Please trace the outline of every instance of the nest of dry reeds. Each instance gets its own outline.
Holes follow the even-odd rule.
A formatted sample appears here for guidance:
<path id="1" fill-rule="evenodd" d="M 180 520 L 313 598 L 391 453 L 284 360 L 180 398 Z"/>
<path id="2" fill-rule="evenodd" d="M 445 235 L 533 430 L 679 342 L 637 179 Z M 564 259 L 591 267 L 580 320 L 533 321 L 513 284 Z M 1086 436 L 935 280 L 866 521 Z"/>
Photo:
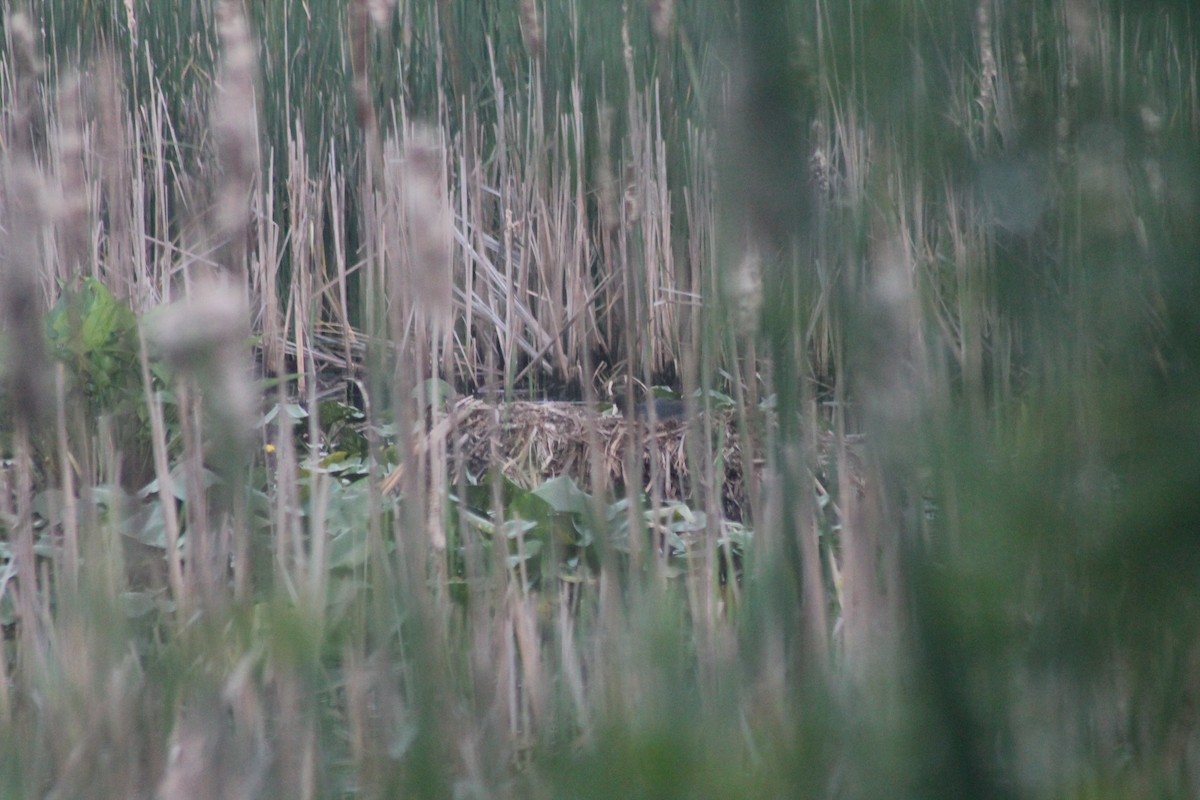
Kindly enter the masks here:
<path id="1" fill-rule="evenodd" d="M 532 489 L 553 476 L 568 475 L 586 491 L 625 493 L 638 486 L 664 501 L 678 500 L 703 507 L 701 489 L 718 493 L 722 512 L 728 519 L 747 519 L 750 505 L 743 464 L 747 461 L 732 412 L 713 411 L 688 419 L 666 419 L 652 425 L 645 419 L 629 420 L 612 410 L 599 410 L 577 402 L 517 402 L 494 404 L 471 396 L 456 401 L 445 420 L 452 445 L 448 448 L 455 479 L 465 471 L 478 479 L 494 469 L 518 485 Z M 703 476 L 712 473 L 712 487 Z"/>

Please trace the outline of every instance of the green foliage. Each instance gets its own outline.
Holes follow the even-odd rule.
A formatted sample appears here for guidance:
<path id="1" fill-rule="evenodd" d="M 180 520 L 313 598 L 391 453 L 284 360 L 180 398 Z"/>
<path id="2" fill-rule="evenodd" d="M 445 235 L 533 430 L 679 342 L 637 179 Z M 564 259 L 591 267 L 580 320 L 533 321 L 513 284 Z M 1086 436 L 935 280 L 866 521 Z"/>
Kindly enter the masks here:
<path id="1" fill-rule="evenodd" d="M 80 280 L 76 286 L 64 287 L 56 304 L 46 316 L 46 327 L 52 355 L 65 366 L 75 388 L 85 399 L 92 414 L 132 410 L 143 401 L 139 353 L 138 322 L 131 308 L 113 296 L 108 288 L 98 280 L 88 277 Z"/>
<path id="2" fill-rule="evenodd" d="M 469 486 L 465 498 L 456 498 L 456 510 L 471 531 L 481 534 L 488 549 L 504 540 L 507 567 L 525 576 L 528 590 L 545 590 L 553 587 L 556 581 L 590 581 L 598 574 L 605 550 L 626 555 L 647 530 L 652 532 L 651 539 L 665 557 L 668 578 L 688 577 L 703 546 L 702 532 L 706 529 L 706 515 L 677 501 L 652 509 L 644 496 L 640 500 L 639 530 L 630 531 L 629 499 L 599 500 L 581 489 L 570 476 L 561 475 L 550 478 L 529 490 L 503 479 L 502 504 L 498 509 L 493 505 L 490 486 Z M 739 564 L 753 534 L 743 526 L 729 524 L 718 543 Z M 456 574 L 465 574 L 465 560 L 456 565 Z M 699 576 L 701 580 L 716 580 L 714 576 Z"/>

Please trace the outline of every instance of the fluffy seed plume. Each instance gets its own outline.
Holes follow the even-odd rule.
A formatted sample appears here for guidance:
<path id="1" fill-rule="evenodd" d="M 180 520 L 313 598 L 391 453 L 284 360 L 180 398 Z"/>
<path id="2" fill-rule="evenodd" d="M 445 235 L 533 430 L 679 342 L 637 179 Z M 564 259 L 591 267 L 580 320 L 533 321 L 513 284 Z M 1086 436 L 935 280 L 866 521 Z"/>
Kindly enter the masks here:
<path id="1" fill-rule="evenodd" d="M 367 0 L 367 9 L 369 17 L 377 29 L 383 30 L 390 24 L 392 15 L 396 6 L 397 0 Z"/>
<path id="2" fill-rule="evenodd" d="M 215 238 L 224 245 L 219 262 L 230 271 L 243 272 L 249 225 L 249 196 L 257 165 L 256 67 L 257 55 L 246 20 L 236 2 L 223 0 L 218 8 L 219 31 L 222 44 L 221 66 L 212 113 L 212 127 L 222 173 L 216 193 L 213 221 Z"/>
<path id="3" fill-rule="evenodd" d="M 148 339 L 171 365 L 180 373 L 194 378 L 198 386 L 203 387 L 206 405 L 221 434 L 216 439 L 238 449 L 248 441 L 256 410 L 257 400 L 250 381 L 246 350 L 249 328 L 249 313 L 244 289 L 229 280 L 208 277 L 194 284 L 188 297 L 163 309 L 147 323 Z"/>
<path id="4" fill-rule="evenodd" d="M 675 5 L 674 0 L 650 0 L 651 27 L 656 38 L 660 41 L 668 40 L 674 26 Z"/>
<path id="5" fill-rule="evenodd" d="M 536 0 L 520 0 L 520 26 L 525 45 L 532 56 L 539 59 L 544 51 L 544 38 L 538 15 Z"/>
<path id="6" fill-rule="evenodd" d="M 725 307 L 729 309 L 736 329 L 739 333 L 749 336 L 754 334 L 757 329 L 762 302 L 762 271 L 761 258 L 757 250 L 752 247 L 747 249 L 739 263 L 725 272 L 723 287 L 726 302 Z"/>
<path id="7" fill-rule="evenodd" d="M 453 221 L 443 174 L 444 155 L 442 146 L 433 132 L 417 130 L 410 136 L 404 147 L 400 176 L 402 212 L 407 234 L 406 274 L 412 299 L 420 298 L 419 306 L 428 319 L 446 322 L 451 315 L 453 286 L 451 268 Z"/>

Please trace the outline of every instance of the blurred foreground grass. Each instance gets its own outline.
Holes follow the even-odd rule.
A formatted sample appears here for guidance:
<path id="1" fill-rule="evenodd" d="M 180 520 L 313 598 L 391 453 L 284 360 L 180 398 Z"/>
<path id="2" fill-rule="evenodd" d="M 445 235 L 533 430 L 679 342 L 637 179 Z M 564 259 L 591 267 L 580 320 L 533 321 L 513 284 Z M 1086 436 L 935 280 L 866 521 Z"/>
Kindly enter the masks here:
<path id="1" fill-rule="evenodd" d="M 1193 797 L 1200 786 L 1200 613 L 1200 272 L 1200 53 L 1188 4 L 1115 2 L 677 3 L 282 3 L 108 3 L 6 3 L 0 85 L 5 403 L 0 553 L 0 795 L 7 797 Z M 667 503 L 657 460 L 622 455 L 651 490 L 577 486 L 557 475 L 530 489 L 505 478 L 504 465 L 550 463 L 541 449 L 505 453 L 501 402 L 487 474 L 453 469 L 466 447 L 446 389 L 503 400 L 562 392 L 598 408 L 628 387 L 665 383 L 679 389 L 689 408 L 687 503 Z M 750 504 L 744 520 L 722 520 L 727 443 L 716 412 L 733 416 Z M 654 446 L 655 429 L 621 451 L 595 425 L 582 427 L 596 461 Z"/>

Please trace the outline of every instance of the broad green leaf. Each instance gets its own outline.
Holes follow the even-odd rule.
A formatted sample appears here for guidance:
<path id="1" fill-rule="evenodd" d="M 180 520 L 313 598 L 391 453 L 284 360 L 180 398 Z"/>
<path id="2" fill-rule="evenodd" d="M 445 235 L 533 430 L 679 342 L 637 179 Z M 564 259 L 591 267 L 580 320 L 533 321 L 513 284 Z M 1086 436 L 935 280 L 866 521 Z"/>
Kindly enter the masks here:
<path id="1" fill-rule="evenodd" d="M 590 495 L 582 491 L 571 477 L 565 475 L 561 475 L 548 480 L 533 490 L 533 494 L 545 501 L 554 511 L 578 514 L 586 513 L 590 500 Z"/>

